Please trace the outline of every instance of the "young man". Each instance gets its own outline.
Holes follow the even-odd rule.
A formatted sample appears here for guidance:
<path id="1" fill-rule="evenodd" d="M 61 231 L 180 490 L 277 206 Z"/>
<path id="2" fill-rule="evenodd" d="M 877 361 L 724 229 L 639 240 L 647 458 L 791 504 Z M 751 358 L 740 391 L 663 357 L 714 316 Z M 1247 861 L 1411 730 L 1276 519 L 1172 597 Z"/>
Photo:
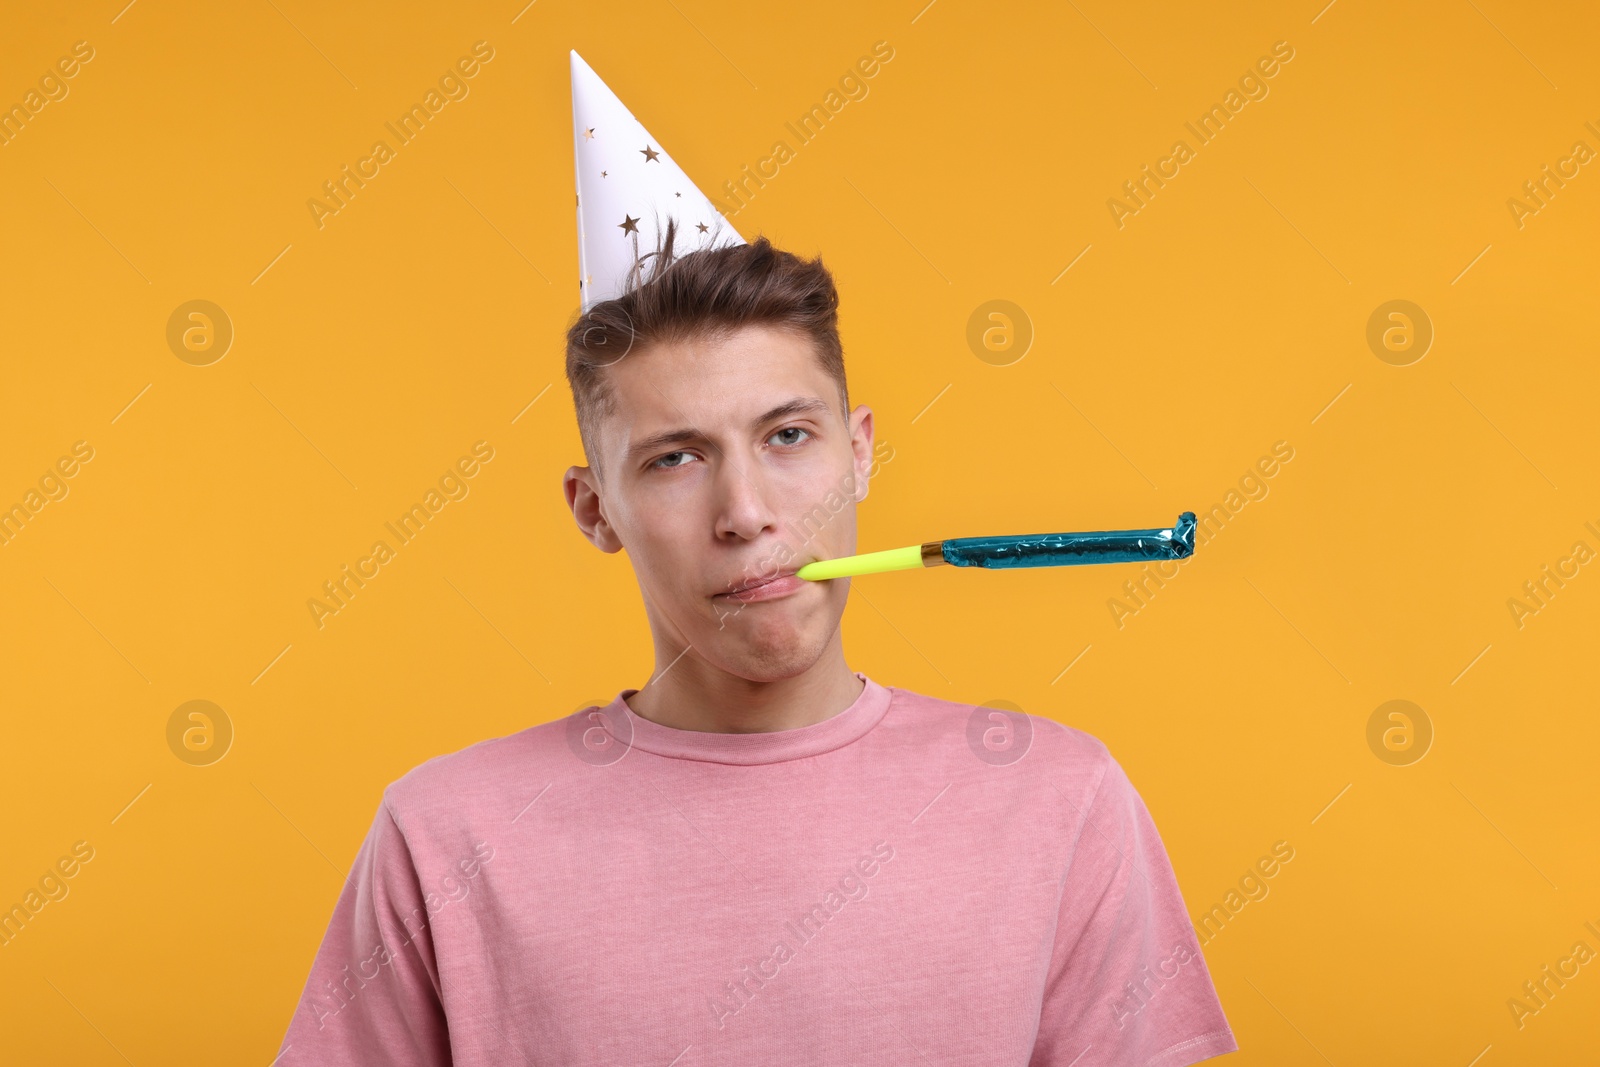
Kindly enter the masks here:
<path id="1" fill-rule="evenodd" d="M 389 786 L 338 904 L 276 1065 L 752 1065 L 906 1063 L 995 1067 L 1181 1067 L 1236 1049 L 1147 807 L 1103 743 L 1051 720 L 930 697 L 879 682 L 847 667 L 840 630 L 849 581 L 804 582 L 792 574 L 802 564 L 855 551 L 855 512 L 879 461 L 871 410 L 848 402 L 833 280 L 823 264 L 725 234 L 680 255 L 676 215 L 665 221 L 655 254 L 632 258 L 625 277 L 584 271 L 585 309 L 567 333 L 567 368 L 588 465 L 569 468 L 563 487 L 579 530 L 604 553 L 628 550 L 657 657 L 651 679 L 600 706 L 426 762 Z"/>

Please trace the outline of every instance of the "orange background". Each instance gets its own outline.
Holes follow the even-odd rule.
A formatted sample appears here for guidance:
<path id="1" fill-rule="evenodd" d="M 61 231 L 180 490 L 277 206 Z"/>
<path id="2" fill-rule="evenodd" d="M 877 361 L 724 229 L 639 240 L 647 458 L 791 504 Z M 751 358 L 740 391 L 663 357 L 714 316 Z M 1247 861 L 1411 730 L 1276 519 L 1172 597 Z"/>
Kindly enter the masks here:
<path id="1" fill-rule="evenodd" d="M 0 42 L 0 102 L 18 101 L 81 39 L 95 54 L 0 152 L 0 192 L 12 206 L 1 272 L 0 507 L 19 502 L 78 440 L 94 455 L 0 552 L 0 642 L 5 658 L 0 905 L 10 906 L 80 840 L 95 854 L 0 954 L 7 1062 L 266 1063 L 275 1055 L 350 862 L 386 784 L 426 758 L 560 716 L 649 678 L 651 647 L 628 562 L 593 551 L 565 511 L 558 480 L 580 453 L 559 348 L 577 298 L 567 49 L 576 47 L 708 194 L 756 161 L 880 39 L 895 56 L 737 216 L 740 231 L 825 257 L 839 279 L 853 400 L 871 405 L 893 453 L 860 511 L 862 550 L 970 534 L 1156 526 L 1218 502 L 1280 440 L 1295 458 L 1120 629 L 1108 605 L 1135 567 L 882 575 L 857 581 L 844 624 L 850 665 L 883 682 L 973 704 L 1002 699 L 1102 737 L 1152 808 L 1196 920 L 1281 840 L 1296 853 L 1204 950 L 1246 1064 L 1592 1063 L 1600 1013 L 1600 964 L 1590 962 L 1520 1028 L 1506 1002 L 1600 926 L 1595 640 L 1600 581 L 1588 564 L 1520 627 L 1506 602 L 1600 527 L 1594 322 L 1600 168 L 1590 162 L 1521 227 L 1506 202 L 1600 126 L 1595 9 L 1581 4 L 1250 4 L 1224 8 L 853 3 L 805 10 L 681 0 L 663 4 L 235 5 L 114 1 L 19 8 Z M 319 630 L 305 606 L 479 440 L 494 449 L 469 488 Z M 495 55 L 415 140 L 319 229 L 306 204 L 481 39 Z M 1295 52 L 1251 102 L 1120 229 L 1107 205 L 1280 40 Z M 168 317 L 194 298 L 221 306 L 236 335 L 222 359 L 195 367 L 168 348 Z M 1421 307 L 1436 333 L 1422 359 L 1396 367 L 1367 346 L 1368 317 L 1396 298 Z M 168 745 L 168 720 L 191 699 L 218 705 L 235 733 L 224 759 L 194 767 Z M 1422 760 L 1396 767 L 1367 744 L 1368 718 L 1396 698 L 1420 706 L 1434 734 Z M 973 310 L 996 298 L 1016 303 L 1035 333 L 1025 355 L 983 360 L 966 341 Z"/>

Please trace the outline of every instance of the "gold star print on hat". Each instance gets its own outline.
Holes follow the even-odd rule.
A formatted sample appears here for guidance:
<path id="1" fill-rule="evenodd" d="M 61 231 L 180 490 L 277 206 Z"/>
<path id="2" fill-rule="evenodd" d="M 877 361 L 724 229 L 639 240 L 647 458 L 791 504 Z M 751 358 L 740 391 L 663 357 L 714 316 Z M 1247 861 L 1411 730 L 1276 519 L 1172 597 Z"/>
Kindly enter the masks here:
<path id="1" fill-rule="evenodd" d="M 633 115 L 577 53 L 570 52 L 571 67 L 582 309 L 623 293 L 639 255 L 654 251 L 670 217 L 678 222 L 674 250 L 679 254 L 713 247 L 744 244 L 744 240 Z"/>

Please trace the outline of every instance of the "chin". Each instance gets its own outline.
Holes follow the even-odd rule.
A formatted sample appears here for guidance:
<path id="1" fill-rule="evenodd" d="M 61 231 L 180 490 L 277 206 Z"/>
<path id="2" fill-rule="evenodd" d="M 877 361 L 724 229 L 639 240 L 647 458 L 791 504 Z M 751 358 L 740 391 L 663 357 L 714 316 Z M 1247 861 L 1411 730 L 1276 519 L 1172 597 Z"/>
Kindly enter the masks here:
<path id="1" fill-rule="evenodd" d="M 794 677 L 811 668 L 821 657 L 828 643 L 823 637 L 805 630 L 782 628 L 757 633 L 721 635 L 722 640 L 711 643 L 709 656 L 720 669 L 751 681 L 770 682 Z"/>

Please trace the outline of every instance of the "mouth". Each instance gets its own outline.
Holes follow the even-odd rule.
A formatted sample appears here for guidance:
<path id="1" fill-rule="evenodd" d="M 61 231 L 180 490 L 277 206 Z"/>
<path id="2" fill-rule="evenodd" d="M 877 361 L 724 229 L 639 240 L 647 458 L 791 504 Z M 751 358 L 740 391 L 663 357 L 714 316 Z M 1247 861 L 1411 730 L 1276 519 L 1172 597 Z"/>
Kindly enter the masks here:
<path id="1" fill-rule="evenodd" d="M 734 589 L 714 596 L 713 598 L 740 603 L 753 603 L 777 599 L 791 595 L 810 583 L 796 577 L 792 569 L 767 579 L 758 578 L 744 582 Z"/>

